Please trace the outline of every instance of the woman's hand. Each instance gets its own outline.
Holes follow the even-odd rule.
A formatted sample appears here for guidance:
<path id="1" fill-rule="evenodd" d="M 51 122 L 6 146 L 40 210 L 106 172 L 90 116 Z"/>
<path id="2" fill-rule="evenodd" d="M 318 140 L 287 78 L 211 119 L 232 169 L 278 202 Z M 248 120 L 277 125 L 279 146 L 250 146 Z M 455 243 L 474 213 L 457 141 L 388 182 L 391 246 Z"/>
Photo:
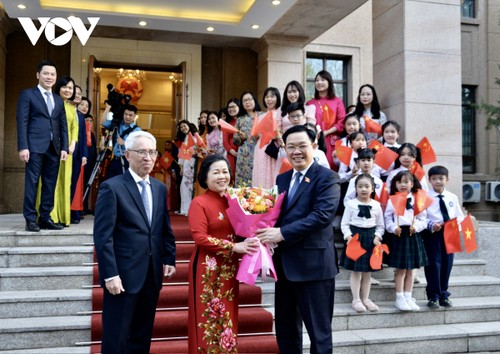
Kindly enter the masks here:
<path id="1" fill-rule="evenodd" d="M 247 238 L 245 241 L 241 242 L 235 243 L 232 249 L 234 253 L 246 254 L 251 255 L 258 251 L 260 242 L 257 238 Z"/>

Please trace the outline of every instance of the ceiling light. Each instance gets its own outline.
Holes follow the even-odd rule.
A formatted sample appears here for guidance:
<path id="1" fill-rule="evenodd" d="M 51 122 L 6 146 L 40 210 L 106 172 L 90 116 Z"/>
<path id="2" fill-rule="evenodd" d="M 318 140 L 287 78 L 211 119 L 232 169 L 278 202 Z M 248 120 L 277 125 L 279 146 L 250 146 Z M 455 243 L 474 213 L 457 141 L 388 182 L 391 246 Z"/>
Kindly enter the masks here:
<path id="1" fill-rule="evenodd" d="M 22 10 L 26 9 L 27 7 L 27 6 L 23 4 L 21 4 L 17 5 L 18 8 Z"/>
<path id="2" fill-rule="evenodd" d="M 147 25 L 147 22 L 145 21 L 139 21 L 138 24 L 143 27 Z"/>
<path id="3" fill-rule="evenodd" d="M 281 3 L 280 0 L 274 0 L 271 2 L 273 3 L 271 4 L 276 6 L 280 4 Z"/>
<path id="4" fill-rule="evenodd" d="M 210 26 L 205 29 L 209 32 L 212 32 L 216 29 L 214 27 Z"/>
<path id="5" fill-rule="evenodd" d="M 251 28 L 255 30 L 259 28 L 260 26 L 256 24 L 252 25 Z"/>

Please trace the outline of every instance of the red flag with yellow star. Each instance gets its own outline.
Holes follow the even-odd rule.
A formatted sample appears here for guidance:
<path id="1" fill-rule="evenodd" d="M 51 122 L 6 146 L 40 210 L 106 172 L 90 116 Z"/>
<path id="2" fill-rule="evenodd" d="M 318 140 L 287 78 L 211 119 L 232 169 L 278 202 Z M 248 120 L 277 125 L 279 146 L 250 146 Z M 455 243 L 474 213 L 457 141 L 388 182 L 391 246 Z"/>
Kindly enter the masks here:
<path id="1" fill-rule="evenodd" d="M 469 213 L 464 219 L 461 224 L 462 232 L 464 239 L 464 244 L 466 253 L 470 253 L 474 251 L 478 248 L 475 231 L 474 228 L 472 220 Z"/>
<path id="2" fill-rule="evenodd" d="M 190 148 L 196 145 L 195 139 L 191 132 L 189 132 L 187 142 L 187 147 Z"/>
<path id="3" fill-rule="evenodd" d="M 339 161 L 348 166 L 350 165 L 352 154 L 352 148 L 347 146 L 338 145 L 335 149 L 336 155 Z"/>
<path id="4" fill-rule="evenodd" d="M 447 254 L 458 252 L 462 252 L 460 241 L 460 235 L 458 227 L 458 222 L 456 218 L 447 221 L 444 225 L 444 240 Z"/>
<path id="5" fill-rule="evenodd" d="M 380 244 L 375 246 L 374 246 L 371 257 L 370 258 L 370 267 L 374 270 L 378 270 L 382 269 L 382 260 L 383 252 L 388 253 L 386 254 L 390 254 L 388 246 L 385 244 Z"/>
<path id="6" fill-rule="evenodd" d="M 371 118 L 365 115 L 364 114 L 363 118 L 365 122 L 365 128 L 366 132 L 378 133 L 376 134 L 381 135 L 382 135 L 382 129 L 381 125 L 376 122 Z"/>
<path id="7" fill-rule="evenodd" d="M 422 180 L 423 179 L 425 175 L 425 171 L 420 164 L 416 161 L 414 161 L 409 170 L 410 172 L 416 176 L 418 180 Z"/>
<path id="8" fill-rule="evenodd" d="M 407 193 L 402 192 L 404 193 L 398 193 L 394 195 L 390 195 L 389 198 L 394 208 L 395 212 L 395 214 L 399 216 L 403 216 L 405 213 L 406 209 L 407 197 Z"/>
<path id="9" fill-rule="evenodd" d="M 322 114 L 323 130 L 329 129 L 335 124 L 336 120 L 336 112 L 329 107 L 328 104 L 325 103 L 322 108 Z"/>
<path id="10" fill-rule="evenodd" d="M 434 151 L 429 141 L 425 136 L 416 146 L 419 148 L 421 153 L 422 165 L 429 164 L 437 161 L 437 159 Z"/>
<path id="11" fill-rule="evenodd" d="M 385 182 L 383 182 L 383 186 L 382 184 L 380 195 L 375 194 L 375 200 L 379 202 L 382 206 L 384 210 L 387 205 L 389 198 L 389 188 Z"/>
<path id="12" fill-rule="evenodd" d="M 282 159 L 282 163 L 279 172 L 279 174 L 286 172 L 292 169 L 293 167 L 291 163 L 289 161 L 286 157 Z"/>
<path id="13" fill-rule="evenodd" d="M 262 134 L 260 144 L 259 146 L 261 149 L 268 144 L 272 139 L 276 137 L 276 131 L 278 127 L 272 111 L 269 111 L 261 120 L 258 124 L 256 130 L 256 134 Z"/>
<path id="14" fill-rule="evenodd" d="M 160 163 L 164 170 L 165 169 L 169 169 L 172 164 L 173 160 L 174 160 L 170 152 L 166 151 L 161 157 L 160 159 Z"/>
<path id="15" fill-rule="evenodd" d="M 362 247 L 360 242 L 359 239 L 359 235 L 360 234 L 356 233 L 351 240 L 347 245 L 346 250 L 346 256 L 354 261 L 355 261 L 360 258 L 360 257 L 366 253 L 366 250 Z"/>
<path id="16" fill-rule="evenodd" d="M 196 139 L 196 145 L 199 147 L 204 148 L 206 149 L 207 147 L 203 139 L 199 134 L 197 131 L 194 135 L 194 136 Z"/>
<path id="17" fill-rule="evenodd" d="M 237 129 L 233 126 L 222 119 L 219 119 L 218 123 L 221 128 L 222 131 L 228 133 L 237 133 L 238 131 L 238 129 Z"/>
<path id="18" fill-rule="evenodd" d="M 422 189 L 420 189 L 415 193 L 413 194 L 414 198 L 414 215 L 418 215 L 419 214 L 425 210 L 433 204 L 433 198 L 429 196 L 427 192 Z"/>
<path id="19" fill-rule="evenodd" d="M 193 151 L 192 147 L 189 147 L 184 143 L 183 142 L 180 148 L 179 147 L 179 152 L 178 157 L 183 159 L 187 160 L 191 159 L 194 153 L 194 149 Z"/>
<path id="20" fill-rule="evenodd" d="M 372 139 L 369 144 L 369 148 L 376 151 L 374 163 L 379 166 L 384 170 L 388 170 L 394 161 L 398 158 L 398 154 L 382 144 L 382 143 L 375 139 Z"/>

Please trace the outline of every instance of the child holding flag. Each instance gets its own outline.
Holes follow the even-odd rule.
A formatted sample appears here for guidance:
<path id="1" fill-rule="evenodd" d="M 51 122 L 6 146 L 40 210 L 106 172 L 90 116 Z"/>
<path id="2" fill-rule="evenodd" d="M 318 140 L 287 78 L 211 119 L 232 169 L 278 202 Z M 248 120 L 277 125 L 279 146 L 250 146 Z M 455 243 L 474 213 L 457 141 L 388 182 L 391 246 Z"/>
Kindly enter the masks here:
<path id="1" fill-rule="evenodd" d="M 405 170 L 397 173 L 392 180 L 390 187 L 390 195 L 388 204 L 384 215 L 387 232 L 392 234 L 392 245 L 388 259 L 388 266 L 396 268 L 395 273 L 396 301 L 395 306 L 402 311 L 417 311 L 420 309 L 412 295 L 415 269 L 427 265 L 427 258 L 422 239 L 421 233 L 427 226 L 427 222 L 426 211 L 417 212 L 417 205 L 413 194 L 418 192 L 421 188 L 419 181 L 411 172 Z"/>
<path id="2" fill-rule="evenodd" d="M 375 245 L 380 245 L 384 231 L 384 222 L 382 209 L 379 203 L 371 198 L 375 190 L 375 184 L 373 178 L 367 174 L 361 174 L 355 178 L 356 198 L 348 201 L 346 205 L 341 224 L 341 229 L 347 244 L 342 253 L 340 263 L 342 267 L 351 271 L 350 282 L 350 286 L 353 298 L 352 307 L 356 312 L 374 311 L 378 311 L 378 306 L 369 299 L 369 295 L 371 286 L 371 272 L 375 270 L 370 266 L 370 259 Z M 354 252 L 358 255 L 353 255 L 351 250 L 359 241 L 358 249 L 363 248 L 365 253 L 359 252 Z"/>
<path id="3" fill-rule="evenodd" d="M 432 204 L 427 210 L 428 226 L 428 230 L 423 237 L 425 249 L 428 257 L 429 263 L 424 269 L 427 282 L 426 292 L 428 301 L 427 306 L 431 309 L 436 309 L 441 306 L 446 307 L 452 307 L 452 303 L 449 299 L 450 293 L 448 290 L 448 285 L 454 258 L 454 253 L 447 254 L 444 238 L 444 223 L 452 219 L 456 218 L 459 224 L 463 221 L 464 216 L 457 196 L 449 191 L 445 187 L 449 180 L 449 173 L 447 168 L 443 166 L 434 166 L 429 169 L 428 176 L 432 188 L 428 193 L 434 200 Z"/>

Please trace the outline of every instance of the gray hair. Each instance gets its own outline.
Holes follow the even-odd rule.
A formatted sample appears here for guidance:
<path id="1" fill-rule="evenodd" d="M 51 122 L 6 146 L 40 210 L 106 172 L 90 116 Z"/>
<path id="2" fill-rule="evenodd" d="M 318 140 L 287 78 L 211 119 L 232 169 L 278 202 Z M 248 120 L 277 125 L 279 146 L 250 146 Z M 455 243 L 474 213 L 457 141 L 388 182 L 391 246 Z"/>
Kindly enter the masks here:
<path id="1" fill-rule="evenodd" d="M 136 139 L 141 138 L 145 138 L 151 140 L 156 149 L 156 140 L 154 136 L 150 133 L 145 131 L 136 131 L 131 133 L 130 133 L 127 137 L 125 141 L 125 148 L 126 150 L 130 150 L 134 147 Z"/>

